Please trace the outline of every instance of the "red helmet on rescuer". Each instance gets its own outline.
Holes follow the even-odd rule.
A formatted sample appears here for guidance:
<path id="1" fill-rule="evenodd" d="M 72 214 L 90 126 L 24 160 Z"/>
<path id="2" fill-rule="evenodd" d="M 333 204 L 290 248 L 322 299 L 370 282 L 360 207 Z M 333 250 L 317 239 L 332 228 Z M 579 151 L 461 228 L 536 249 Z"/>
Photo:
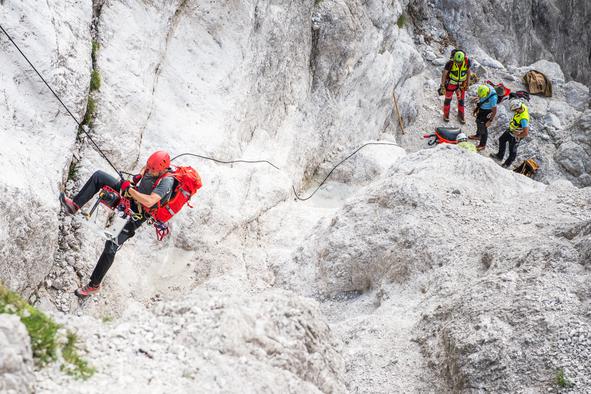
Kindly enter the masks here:
<path id="1" fill-rule="evenodd" d="M 146 166 L 148 171 L 155 172 L 162 172 L 167 169 L 170 165 L 170 156 L 168 152 L 164 151 L 156 151 L 148 158 Z"/>

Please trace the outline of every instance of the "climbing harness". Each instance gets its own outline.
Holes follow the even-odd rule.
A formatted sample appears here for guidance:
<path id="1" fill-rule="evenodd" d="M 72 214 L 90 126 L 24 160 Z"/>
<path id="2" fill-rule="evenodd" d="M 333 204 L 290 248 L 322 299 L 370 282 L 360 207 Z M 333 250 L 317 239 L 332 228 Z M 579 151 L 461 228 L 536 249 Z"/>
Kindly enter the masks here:
<path id="1" fill-rule="evenodd" d="M 103 186 L 99 191 L 96 199 L 89 212 L 83 212 L 84 219 L 82 223 L 93 229 L 100 235 L 107 240 L 119 245 L 118 240 L 119 235 L 127 223 L 131 220 L 135 221 L 142 220 L 143 216 L 132 210 L 131 205 L 131 201 L 125 196 L 121 196 L 120 193 L 108 186 Z M 108 218 L 105 224 L 98 223 L 102 218 L 101 212 L 107 212 Z M 110 215 L 111 211 L 116 214 Z"/>

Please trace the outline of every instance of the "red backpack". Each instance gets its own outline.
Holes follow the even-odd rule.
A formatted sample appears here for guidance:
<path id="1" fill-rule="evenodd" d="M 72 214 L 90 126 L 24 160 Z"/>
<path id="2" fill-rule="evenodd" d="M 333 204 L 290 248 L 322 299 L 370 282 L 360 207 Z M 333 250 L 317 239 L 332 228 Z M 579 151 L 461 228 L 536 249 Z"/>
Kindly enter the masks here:
<path id="1" fill-rule="evenodd" d="M 152 218 L 157 222 L 164 223 L 171 219 L 176 214 L 180 211 L 185 204 L 192 208 L 189 202 L 191 198 L 202 186 L 202 182 L 200 177 L 196 170 L 188 166 L 174 167 L 173 171 L 166 173 L 156 180 L 153 187 L 156 187 L 163 178 L 171 176 L 175 179 L 175 183 L 173 189 L 170 199 L 162 205 L 159 203 L 155 206 L 149 209 L 145 208 Z"/>

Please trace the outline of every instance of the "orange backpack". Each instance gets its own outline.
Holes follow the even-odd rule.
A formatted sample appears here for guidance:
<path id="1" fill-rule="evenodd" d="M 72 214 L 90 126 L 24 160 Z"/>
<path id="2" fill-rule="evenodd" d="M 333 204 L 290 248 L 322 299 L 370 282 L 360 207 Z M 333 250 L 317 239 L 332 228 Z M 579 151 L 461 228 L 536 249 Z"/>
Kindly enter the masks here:
<path id="1" fill-rule="evenodd" d="M 161 205 L 160 202 L 154 207 L 145 209 L 156 222 L 165 223 L 181 210 L 185 204 L 192 208 L 189 202 L 191 198 L 202 186 L 202 182 L 200 177 L 196 170 L 188 166 L 174 167 L 173 171 L 168 172 L 156 180 L 154 186 L 155 188 L 164 177 L 173 177 L 175 180 L 175 185 L 173 191 L 169 200 Z"/>

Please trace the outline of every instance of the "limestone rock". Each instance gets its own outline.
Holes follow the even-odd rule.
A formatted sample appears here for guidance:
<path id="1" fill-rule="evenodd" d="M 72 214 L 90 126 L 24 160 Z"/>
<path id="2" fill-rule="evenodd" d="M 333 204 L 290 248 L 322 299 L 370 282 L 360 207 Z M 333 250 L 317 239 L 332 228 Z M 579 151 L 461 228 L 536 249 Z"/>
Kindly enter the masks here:
<path id="1" fill-rule="evenodd" d="M 568 131 L 564 141 L 555 153 L 554 158 L 562 168 L 569 179 L 579 186 L 591 186 L 591 177 L 590 179 L 591 169 L 589 166 L 591 155 L 591 111 L 587 110 L 571 127 Z"/>
<path id="2" fill-rule="evenodd" d="M 9 394 L 34 393 L 33 378 L 34 380 L 32 354 L 29 336 L 25 327 L 15 315 L 0 314 L 0 392 Z"/>
<path id="3" fill-rule="evenodd" d="M 28 295 L 50 271 L 57 244 L 59 202 L 58 201 L 59 187 L 66 178 L 77 131 L 77 125 L 2 32 L 0 67 L 2 71 L 3 89 L 0 95 L 2 106 L 0 118 L 0 136 L 2 167 L 0 174 L 0 187 L 5 198 L 1 204 L 2 218 L 0 256 L 0 279 L 10 288 Z M 2 25 L 78 119 L 84 114 L 88 89 L 91 41 L 88 32 L 92 12 L 90 2 L 81 3 L 71 0 L 61 0 L 39 5 L 26 2 L 9 2 L 1 6 L 4 19 Z"/>

